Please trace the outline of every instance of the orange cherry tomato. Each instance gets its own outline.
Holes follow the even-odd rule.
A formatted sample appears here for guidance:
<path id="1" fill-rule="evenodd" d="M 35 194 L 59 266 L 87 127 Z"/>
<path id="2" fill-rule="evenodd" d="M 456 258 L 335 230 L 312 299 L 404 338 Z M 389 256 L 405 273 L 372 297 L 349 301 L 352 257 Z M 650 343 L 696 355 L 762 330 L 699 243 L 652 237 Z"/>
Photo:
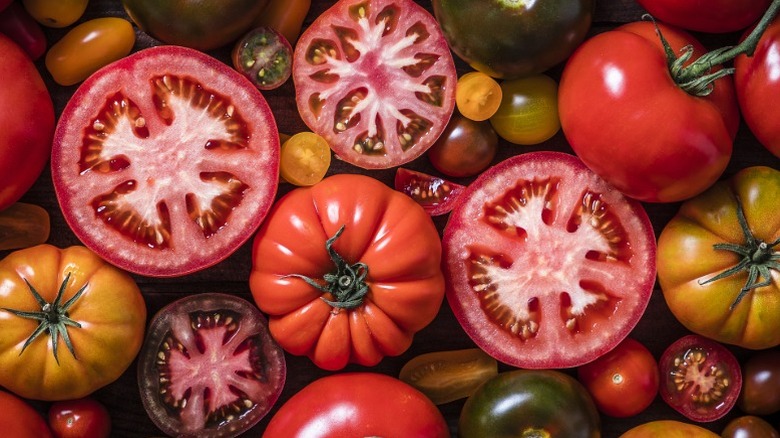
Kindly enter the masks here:
<path id="1" fill-rule="evenodd" d="M 502 88 L 493 78 L 482 72 L 471 72 L 465 74 L 459 78 L 456 88 L 456 104 L 459 112 L 466 118 L 476 121 L 483 121 L 488 119 L 494 115 L 499 108 L 502 101 Z"/>

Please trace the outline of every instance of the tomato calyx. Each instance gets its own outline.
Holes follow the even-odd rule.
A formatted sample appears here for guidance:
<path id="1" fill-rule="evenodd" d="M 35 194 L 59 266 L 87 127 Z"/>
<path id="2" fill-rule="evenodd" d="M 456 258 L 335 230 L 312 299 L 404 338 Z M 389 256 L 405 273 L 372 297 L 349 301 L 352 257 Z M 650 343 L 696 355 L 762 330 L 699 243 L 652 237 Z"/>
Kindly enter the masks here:
<path id="1" fill-rule="evenodd" d="M 285 277 L 293 277 L 302 279 L 311 286 L 319 290 L 330 294 L 336 300 L 329 300 L 324 297 L 320 298 L 331 306 L 338 309 L 353 309 L 362 305 L 363 299 L 368 292 L 368 286 L 365 281 L 368 274 L 368 267 L 365 263 L 359 262 L 351 265 L 339 254 L 332 247 L 345 228 L 343 224 L 336 233 L 325 242 L 326 249 L 336 268 L 335 270 L 323 276 L 324 285 L 309 277 L 297 274 L 286 275 Z"/>
<path id="2" fill-rule="evenodd" d="M 753 235 L 747 223 L 740 199 L 737 195 L 736 200 L 738 221 L 745 237 L 745 245 L 730 243 L 718 243 L 713 245 L 713 249 L 731 251 L 742 257 L 738 264 L 705 281 L 699 281 L 701 286 L 739 273 L 746 270 L 749 274 L 745 284 L 730 307 L 731 311 L 738 305 L 747 293 L 753 289 L 770 285 L 772 281 L 771 268 L 780 272 L 780 253 L 774 249 L 780 242 L 780 238 L 771 243 L 764 242 Z M 761 278 L 765 279 L 759 282 Z"/>
<path id="3" fill-rule="evenodd" d="M 81 328 L 81 324 L 71 319 L 68 314 L 69 309 L 81 297 L 87 286 L 86 282 L 76 294 L 64 303 L 61 303 L 62 297 L 72 273 L 68 273 L 63 281 L 53 302 L 47 302 L 30 283 L 26 278 L 24 280 L 33 296 L 41 307 L 41 311 L 23 311 L 6 308 L 1 309 L 20 317 L 37 320 L 39 324 L 21 348 L 20 356 L 28 346 L 44 332 L 48 332 L 51 338 L 52 349 L 55 360 L 59 365 L 58 354 L 58 340 L 61 335 L 66 346 L 75 359 L 75 352 L 67 330 L 67 326 Z"/>

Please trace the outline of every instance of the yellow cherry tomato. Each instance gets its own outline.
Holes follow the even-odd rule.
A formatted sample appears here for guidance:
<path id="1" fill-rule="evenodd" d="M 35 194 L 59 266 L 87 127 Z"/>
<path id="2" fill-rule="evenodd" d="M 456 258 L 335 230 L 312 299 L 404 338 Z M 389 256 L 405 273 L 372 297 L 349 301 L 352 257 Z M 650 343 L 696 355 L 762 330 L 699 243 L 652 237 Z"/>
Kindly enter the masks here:
<path id="1" fill-rule="evenodd" d="M 284 180 L 298 186 L 310 186 L 322 180 L 330 166 L 331 158 L 331 151 L 327 142 L 323 137 L 311 132 L 302 132 L 292 136 L 281 145 L 280 174 Z"/>
<path id="2" fill-rule="evenodd" d="M 75 84 L 82 81 L 100 68 L 129 54 L 135 43 L 135 33 L 131 24 L 126 20 L 119 18 L 108 17 L 94 19 L 83 23 L 75 27 L 50 48 L 45 58 L 45 64 L 54 79 L 58 84 L 66 86 Z"/>
<path id="3" fill-rule="evenodd" d="M 33 18 L 42 25 L 54 28 L 60 28 L 68 26 L 76 22 L 83 14 L 88 4 L 88 0 L 23 0 L 22 2 L 24 7 Z"/>
<path id="4" fill-rule="evenodd" d="M 502 100 L 502 90 L 500 85 L 493 78 L 482 72 L 471 72 L 463 75 L 459 78 L 456 87 L 456 105 L 460 113 L 467 118 L 476 121 L 483 121 L 488 119 L 496 113 Z"/>
<path id="5" fill-rule="evenodd" d="M 560 122 L 558 113 L 557 96 L 558 84 L 551 78 L 543 74 L 524 78 L 502 82 L 501 86 L 503 95 L 500 106 L 497 111 L 489 120 L 499 136 L 512 143 L 523 145 L 534 145 L 544 142 L 556 134 L 560 128 Z"/>

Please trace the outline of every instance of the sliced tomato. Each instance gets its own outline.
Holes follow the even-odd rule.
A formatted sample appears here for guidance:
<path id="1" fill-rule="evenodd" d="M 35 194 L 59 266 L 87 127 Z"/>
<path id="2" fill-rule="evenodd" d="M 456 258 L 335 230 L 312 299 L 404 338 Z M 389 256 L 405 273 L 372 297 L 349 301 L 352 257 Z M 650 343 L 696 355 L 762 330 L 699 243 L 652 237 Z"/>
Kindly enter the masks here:
<path id="1" fill-rule="evenodd" d="M 398 168 L 395 175 L 394 186 L 395 190 L 399 191 L 409 196 L 416 202 L 422 206 L 429 215 L 434 216 L 442 215 L 450 212 L 454 206 L 454 204 L 465 188 L 465 186 L 435 176 L 404 168 Z"/>
<path id="2" fill-rule="evenodd" d="M 447 299 L 457 319 L 476 344 L 501 362 L 521 368 L 566 368 L 582 365 L 611 350 L 626 337 L 639 320 L 649 301 L 655 281 L 655 238 L 650 222 L 641 204 L 624 196 L 589 170 L 573 155 L 555 152 L 531 152 L 508 159 L 486 171 L 465 190 L 450 216 L 443 239 Z"/>
<path id="3" fill-rule="evenodd" d="M 446 126 L 455 106 L 455 87 L 457 76 L 450 50 L 433 16 L 411 0 L 340 0 L 315 20 L 299 39 L 294 55 L 293 72 L 298 109 L 304 122 L 316 133 L 323 136 L 341 159 L 364 168 L 389 168 L 409 162 L 422 154 L 434 143 Z"/>
<path id="4" fill-rule="evenodd" d="M 272 204 L 277 188 L 279 169 L 279 139 L 274 118 L 264 98 L 252 84 L 228 66 L 198 51 L 174 46 L 158 46 L 141 51 L 101 69 L 81 85 L 65 108 L 56 130 L 52 156 L 52 173 L 57 196 L 67 222 L 81 241 L 111 263 L 135 273 L 151 276 L 174 276 L 187 274 L 212 265 L 227 257 L 252 235 Z"/>

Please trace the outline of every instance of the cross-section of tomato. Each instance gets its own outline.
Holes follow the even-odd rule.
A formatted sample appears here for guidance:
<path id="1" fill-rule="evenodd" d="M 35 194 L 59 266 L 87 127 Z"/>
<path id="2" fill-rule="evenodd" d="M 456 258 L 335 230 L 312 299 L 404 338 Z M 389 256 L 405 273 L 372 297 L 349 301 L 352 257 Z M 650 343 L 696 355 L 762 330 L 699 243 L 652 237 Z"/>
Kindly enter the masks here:
<path id="1" fill-rule="evenodd" d="M 174 46 L 160 46 L 141 51 L 100 70 L 84 82 L 65 107 L 55 133 L 51 162 L 55 190 L 66 221 L 81 241 L 111 263 L 130 271 L 148 276 L 174 276 L 187 274 L 215 264 L 228 256 L 252 235 L 268 211 L 276 193 L 279 168 L 279 141 L 275 121 L 265 100 L 252 84 L 228 66 L 198 51 Z"/>
<path id="2" fill-rule="evenodd" d="M 532 152 L 510 158 L 486 171 L 465 190 L 451 215 L 443 236 L 448 301 L 456 317 L 470 337 L 484 350 L 500 361 L 522 368 L 566 368 L 582 365 L 609 351 L 625 338 L 640 319 L 649 301 L 655 279 L 655 238 L 650 222 L 640 203 L 627 198 L 590 171 L 573 155 L 555 152 Z"/>
<path id="3" fill-rule="evenodd" d="M 305 123 L 315 132 L 324 137 L 341 159 L 364 168 L 389 168 L 416 159 L 432 145 L 446 126 L 455 106 L 454 94 L 457 78 L 453 60 L 446 42 L 433 16 L 411 0 L 341 0 L 317 18 L 300 38 L 295 50 L 293 71 L 298 109 Z"/>

